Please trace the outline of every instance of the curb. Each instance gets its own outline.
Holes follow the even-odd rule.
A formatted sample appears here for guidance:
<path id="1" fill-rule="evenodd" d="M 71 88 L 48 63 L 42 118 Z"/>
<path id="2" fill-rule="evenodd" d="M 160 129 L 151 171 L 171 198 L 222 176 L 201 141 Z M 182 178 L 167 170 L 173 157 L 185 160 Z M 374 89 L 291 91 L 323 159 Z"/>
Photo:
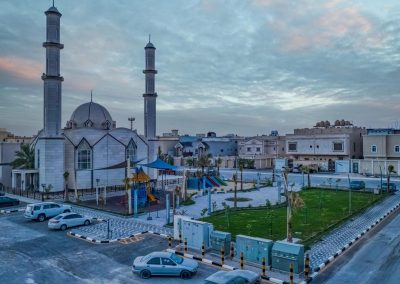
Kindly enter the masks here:
<path id="1" fill-rule="evenodd" d="M 178 255 L 184 256 L 184 257 L 196 260 L 204 263 L 207 264 L 216 266 L 220 268 L 224 268 L 231 271 L 236 270 L 238 270 L 238 268 L 224 264 L 223 266 L 221 263 L 217 262 L 204 258 L 190 254 L 177 251 L 173 249 L 167 249 L 166 251 L 174 253 Z M 281 280 L 276 278 L 268 277 L 263 277 L 262 275 L 262 279 L 278 284 L 289 284 L 289 282 Z"/>
<path id="2" fill-rule="evenodd" d="M 19 209 L 4 210 L 0 210 L 0 213 L 3 214 L 7 214 L 17 212 L 21 212 L 25 211 L 25 208 L 17 208 Z"/>
<path id="3" fill-rule="evenodd" d="M 355 243 L 360 240 L 363 236 L 373 228 L 383 221 L 383 220 L 400 207 L 400 203 L 397 204 L 397 205 L 393 207 L 382 216 L 378 219 L 366 229 L 360 233 L 357 237 L 353 239 L 326 260 L 318 266 L 319 267 L 314 268 L 314 272 L 308 279 L 301 282 L 299 283 L 304 284 L 309 283 L 314 279 L 316 278 L 320 271 L 330 263 L 344 252 L 349 248 Z"/>
<path id="4" fill-rule="evenodd" d="M 127 239 L 141 235 L 149 233 L 149 234 L 158 235 L 162 237 L 169 237 L 168 235 L 159 233 L 158 232 L 148 231 L 139 232 L 126 237 L 108 240 L 100 240 L 92 238 L 72 232 L 73 231 L 71 231 L 67 233 L 67 235 L 75 237 L 81 239 L 89 241 L 89 242 L 101 244 L 112 243 Z M 101 219 L 93 218 L 94 220 L 103 221 L 105 221 Z"/>

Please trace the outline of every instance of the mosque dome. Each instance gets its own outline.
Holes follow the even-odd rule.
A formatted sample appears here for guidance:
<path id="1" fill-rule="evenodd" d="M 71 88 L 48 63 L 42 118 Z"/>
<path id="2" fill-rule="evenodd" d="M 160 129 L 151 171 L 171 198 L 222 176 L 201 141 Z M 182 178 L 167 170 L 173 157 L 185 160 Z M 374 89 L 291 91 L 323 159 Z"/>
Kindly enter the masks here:
<path id="1" fill-rule="evenodd" d="M 72 114 L 70 119 L 67 123 L 66 128 L 90 128 L 110 130 L 116 127 L 115 121 L 113 121 L 111 116 L 107 109 L 101 105 L 97 103 L 92 102 L 88 102 L 78 106 Z"/>

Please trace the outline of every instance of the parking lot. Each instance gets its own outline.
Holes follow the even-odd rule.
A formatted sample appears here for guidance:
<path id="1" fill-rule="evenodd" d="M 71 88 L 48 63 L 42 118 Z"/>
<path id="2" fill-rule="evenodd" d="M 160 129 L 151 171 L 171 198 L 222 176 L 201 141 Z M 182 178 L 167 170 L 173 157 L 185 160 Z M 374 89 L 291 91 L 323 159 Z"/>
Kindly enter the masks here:
<path id="1" fill-rule="evenodd" d="M 158 236 L 147 234 L 137 240 L 132 242 L 104 244 L 95 244 L 68 236 L 66 232 L 48 230 L 47 221 L 42 223 L 25 219 L 22 211 L 8 214 L 0 214 L 0 283 L 133 283 L 202 283 L 205 278 L 218 270 L 217 268 L 200 263 L 199 272 L 190 280 L 183 280 L 171 277 L 155 277 L 145 280 L 131 273 L 131 265 L 135 257 L 157 251 L 166 249 L 168 245 L 166 240 Z"/>

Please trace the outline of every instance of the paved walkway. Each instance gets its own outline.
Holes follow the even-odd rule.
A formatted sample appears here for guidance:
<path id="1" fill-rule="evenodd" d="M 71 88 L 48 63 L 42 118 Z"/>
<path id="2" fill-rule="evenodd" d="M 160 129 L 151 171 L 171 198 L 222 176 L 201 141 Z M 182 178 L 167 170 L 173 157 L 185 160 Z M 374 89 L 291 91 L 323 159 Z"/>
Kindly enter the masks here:
<path id="1" fill-rule="evenodd" d="M 390 196 L 380 203 L 370 208 L 361 215 L 350 220 L 334 230 L 320 241 L 312 245 L 310 252 L 310 267 L 317 267 L 331 256 L 333 255 L 371 225 L 375 223 L 375 221 L 381 217 L 391 208 L 400 202 L 400 195 L 398 192 L 397 194 Z"/>

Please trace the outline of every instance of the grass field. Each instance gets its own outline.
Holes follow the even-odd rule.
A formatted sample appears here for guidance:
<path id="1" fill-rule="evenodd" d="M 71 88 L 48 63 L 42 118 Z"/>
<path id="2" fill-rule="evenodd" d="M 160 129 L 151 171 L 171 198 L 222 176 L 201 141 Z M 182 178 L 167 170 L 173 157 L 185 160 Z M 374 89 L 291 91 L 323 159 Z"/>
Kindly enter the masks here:
<path id="1" fill-rule="evenodd" d="M 337 191 L 329 189 L 309 189 L 301 191 L 300 195 L 306 205 L 294 212 L 293 219 L 293 233 L 294 237 L 302 239 L 304 244 L 310 244 L 314 238 L 338 224 L 352 215 L 368 207 L 373 203 L 383 198 L 388 195 L 375 195 L 371 193 L 367 193 L 354 191 L 351 192 L 351 208 L 352 214 L 349 214 L 349 193 L 346 191 Z M 234 238 L 238 234 L 247 235 L 275 240 L 283 240 L 286 236 L 286 207 L 274 207 L 268 208 L 248 208 L 236 210 L 230 209 L 228 212 L 224 211 L 202 219 L 204 221 L 213 223 L 216 230 L 231 232 Z"/>

